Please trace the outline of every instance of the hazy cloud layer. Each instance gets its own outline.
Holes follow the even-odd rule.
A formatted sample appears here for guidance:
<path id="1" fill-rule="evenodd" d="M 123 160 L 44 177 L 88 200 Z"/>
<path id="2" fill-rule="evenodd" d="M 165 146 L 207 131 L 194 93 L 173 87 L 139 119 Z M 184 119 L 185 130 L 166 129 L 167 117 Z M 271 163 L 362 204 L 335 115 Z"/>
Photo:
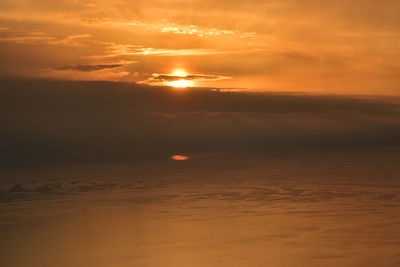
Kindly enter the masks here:
<path id="1" fill-rule="evenodd" d="M 400 145 L 400 126 L 399 105 L 392 99 L 364 97 L 318 96 L 294 94 L 228 92 L 199 89 L 177 90 L 165 87 L 156 87 L 126 83 L 102 82 L 75 82 L 24 80 L 1 80 L 1 119 L 3 123 L 1 131 L 2 157 L 4 162 L 29 160 L 87 160 L 159 157 L 165 157 L 173 153 L 265 151 L 272 147 L 280 146 L 289 147 L 348 145 Z"/>

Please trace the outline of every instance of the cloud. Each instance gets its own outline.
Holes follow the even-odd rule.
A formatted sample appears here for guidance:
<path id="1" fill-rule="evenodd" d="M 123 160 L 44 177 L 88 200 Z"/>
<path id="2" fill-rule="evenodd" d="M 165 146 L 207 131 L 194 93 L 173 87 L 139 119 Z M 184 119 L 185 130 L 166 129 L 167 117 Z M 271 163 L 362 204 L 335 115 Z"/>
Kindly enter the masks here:
<path id="1" fill-rule="evenodd" d="M 123 56 L 192 56 L 207 55 L 228 54 L 237 51 L 228 51 L 213 49 L 170 49 L 162 48 L 146 47 L 138 45 L 129 45 L 113 43 L 104 43 L 107 47 L 107 53 L 103 55 L 95 56 L 98 58 L 120 57 Z"/>
<path id="2" fill-rule="evenodd" d="M 236 30 L 211 27 L 206 27 L 197 25 L 180 23 L 169 21 L 165 19 L 160 19 L 151 21 L 135 20 L 121 20 L 120 18 L 110 17 L 102 17 L 100 18 L 96 18 L 84 19 L 83 22 L 88 25 L 105 28 L 106 27 L 124 29 L 134 32 L 140 29 L 155 32 L 160 32 L 165 34 L 188 35 L 198 38 L 221 36 L 230 36 L 238 38 L 250 38 L 255 36 L 256 32 L 244 32 Z"/>
<path id="3" fill-rule="evenodd" d="M 0 102 L 3 111 L 0 115 L 2 126 L 0 132 L 0 143 L 2 150 L 0 157 L 2 164 L 16 164 L 22 161 L 107 160 L 158 158 L 164 158 L 169 155 L 202 152 L 257 152 L 268 151 L 274 147 L 298 147 L 317 146 L 321 147 L 362 145 L 367 146 L 400 144 L 400 105 L 391 99 L 372 97 L 316 96 L 300 94 L 233 92 L 223 92 L 201 89 L 178 91 L 168 88 L 117 82 L 87 82 L 32 80 L 17 80 L 3 79 L 1 83 Z"/>
<path id="4" fill-rule="evenodd" d="M 72 70 L 88 72 L 102 70 L 107 69 L 111 69 L 121 67 L 125 65 L 123 64 L 97 64 L 93 65 L 71 65 L 58 68 L 60 70 Z"/>
<path id="5" fill-rule="evenodd" d="M 191 74 L 183 77 L 181 76 L 177 76 L 165 74 L 153 74 L 154 78 L 155 79 L 161 81 L 174 81 L 179 80 L 183 78 L 186 80 L 216 80 L 230 78 L 228 77 L 214 75 L 196 74 Z"/>
<path id="6" fill-rule="evenodd" d="M 41 31 L 35 31 L 29 32 L 14 30 L 13 30 L 9 28 L 3 27 L 1 28 L 0 29 L 0 41 L 4 42 L 25 43 L 51 43 L 57 41 L 56 37 L 50 36 L 46 33 Z"/>
<path id="7" fill-rule="evenodd" d="M 75 46 L 80 46 L 84 44 L 86 39 L 92 37 L 90 34 L 78 34 L 68 35 L 61 37 L 53 36 L 47 32 L 43 31 L 27 31 L 15 30 L 5 27 L 0 27 L 0 41 L 7 42 L 11 42 L 21 44 L 38 43 L 54 45 Z"/>
<path id="8" fill-rule="evenodd" d="M 207 81 L 216 80 L 229 79 L 230 77 L 216 75 L 196 74 L 189 74 L 183 77 L 182 76 L 178 76 L 171 74 L 159 74 L 155 73 L 150 77 L 144 81 L 141 82 L 141 83 L 157 85 L 160 84 L 162 85 L 167 82 L 178 81 L 184 79 L 182 80 L 199 81 Z"/>

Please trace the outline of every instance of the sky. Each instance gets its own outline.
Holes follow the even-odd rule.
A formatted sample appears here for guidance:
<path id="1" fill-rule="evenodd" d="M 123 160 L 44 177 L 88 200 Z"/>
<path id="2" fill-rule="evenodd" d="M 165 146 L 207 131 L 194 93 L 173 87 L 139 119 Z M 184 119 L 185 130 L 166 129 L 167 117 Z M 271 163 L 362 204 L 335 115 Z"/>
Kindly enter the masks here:
<path id="1" fill-rule="evenodd" d="M 399 95 L 400 48 L 399 2 L 390 0 L 345 0 L 325 1 L 307 0 L 231 1 L 191 0 L 116 1 L 100 0 L 96 1 L 72 0 L 49 1 L 17 0 L 3 0 L 0 4 L 0 74 L 7 77 L 29 77 L 65 80 L 94 80 L 131 82 L 154 85 L 168 85 L 180 87 L 210 87 L 277 92 L 303 92 L 323 94 L 376 95 Z M 178 82 L 184 77 L 185 82 Z"/>

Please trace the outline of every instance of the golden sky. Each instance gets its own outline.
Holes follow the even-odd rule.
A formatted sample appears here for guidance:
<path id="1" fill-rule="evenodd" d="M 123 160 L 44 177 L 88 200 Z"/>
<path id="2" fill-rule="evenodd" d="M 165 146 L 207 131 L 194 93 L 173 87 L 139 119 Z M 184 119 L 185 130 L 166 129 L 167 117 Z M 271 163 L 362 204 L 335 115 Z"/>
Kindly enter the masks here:
<path id="1" fill-rule="evenodd" d="M 0 70 L 3 76 L 42 77 L 79 80 L 112 80 L 156 84 L 167 84 L 176 81 L 181 76 L 172 74 L 179 69 L 185 71 L 186 82 L 180 85 L 232 88 L 244 88 L 254 90 L 358 94 L 400 94 L 400 22 L 398 18 L 400 2 L 391 0 L 334 0 L 330 1 L 304 0 L 271 0 L 267 1 L 209 0 L 146 0 L 99 0 L 95 1 L 77 0 L 40 1 L 28 0 L 2 0 L 0 4 Z"/>

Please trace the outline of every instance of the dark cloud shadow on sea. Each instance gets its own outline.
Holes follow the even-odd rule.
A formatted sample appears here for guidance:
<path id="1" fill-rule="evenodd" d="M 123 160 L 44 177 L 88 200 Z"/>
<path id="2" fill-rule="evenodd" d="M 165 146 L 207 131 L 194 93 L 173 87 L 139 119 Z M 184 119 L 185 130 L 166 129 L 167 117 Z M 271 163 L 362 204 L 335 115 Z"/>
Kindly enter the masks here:
<path id="1" fill-rule="evenodd" d="M 165 158 L 175 153 L 254 152 L 262 152 L 275 147 L 287 147 L 377 145 L 400 145 L 400 126 L 399 105 L 382 98 L 273 93 L 226 92 L 202 88 L 195 88 L 183 90 L 128 83 L 89 81 L 23 80 L 3 78 L 1 82 L 0 99 L 2 127 L 0 131 L 1 161 L 3 166 L 31 162 L 44 163 L 54 161 L 103 161 L 134 160 L 152 158 Z"/>

